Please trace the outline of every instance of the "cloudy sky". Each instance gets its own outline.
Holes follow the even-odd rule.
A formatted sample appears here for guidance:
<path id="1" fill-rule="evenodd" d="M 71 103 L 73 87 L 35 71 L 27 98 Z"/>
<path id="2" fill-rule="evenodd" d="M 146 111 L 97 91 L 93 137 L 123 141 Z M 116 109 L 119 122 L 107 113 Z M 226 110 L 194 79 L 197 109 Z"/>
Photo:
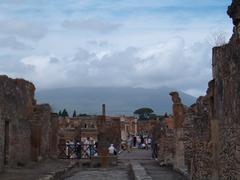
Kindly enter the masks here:
<path id="1" fill-rule="evenodd" d="M 211 76 L 211 48 L 214 44 L 214 36 L 219 33 L 225 35 L 227 40 L 231 34 L 232 28 L 231 21 L 226 14 L 227 5 L 231 4 L 230 0 L 0 0 L 0 74 L 6 74 L 11 77 L 19 77 L 27 79 L 35 83 L 37 89 L 78 86 L 125 86 L 151 88 L 166 86 L 178 89 L 195 96 L 204 94 Z"/>

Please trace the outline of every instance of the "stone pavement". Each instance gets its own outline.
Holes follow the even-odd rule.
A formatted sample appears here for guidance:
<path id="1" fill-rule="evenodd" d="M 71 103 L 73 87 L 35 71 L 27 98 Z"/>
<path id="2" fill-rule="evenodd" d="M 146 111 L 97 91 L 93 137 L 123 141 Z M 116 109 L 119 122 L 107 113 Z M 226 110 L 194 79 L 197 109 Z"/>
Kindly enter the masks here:
<path id="1" fill-rule="evenodd" d="M 126 164 L 120 163 L 118 166 L 106 168 L 80 168 L 76 169 L 70 173 L 66 179 L 67 180 L 127 180 L 129 179 L 129 175 L 128 170 L 129 172 L 129 166 Z"/>
<path id="2" fill-rule="evenodd" d="M 65 180 L 93 180 L 91 179 L 98 180 L 127 180 L 134 179 L 135 175 L 135 179 L 162 180 L 186 180 L 183 176 L 167 167 L 160 167 L 157 161 L 151 158 L 151 151 L 149 150 L 132 149 L 132 151 L 128 153 L 127 151 L 123 151 L 118 157 L 119 165 L 114 167 L 104 168 L 78 168 L 71 172 Z"/>
<path id="3" fill-rule="evenodd" d="M 0 180 L 37 180 L 43 178 L 47 176 L 49 177 L 55 173 L 65 169 L 70 166 L 73 162 L 72 162 L 68 160 L 49 160 L 51 159 L 36 163 L 31 163 L 26 166 L 23 167 L 13 168 L 6 169 L 4 173 L 0 173 Z"/>
<path id="4" fill-rule="evenodd" d="M 145 169 L 148 175 L 154 180 L 162 180 L 160 179 L 167 180 L 185 180 L 186 178 L 179 174 L 180 173 L 175 172 L 169 168 L 165 167 L 160 167 L 158 163 L 156 161 L 152 161 L 151 160 L 147 161 L 141 162 L 141 164 Z"/>
<path id="5" fill-rule="evenodd" d="M 131 149 L 131 151 L 130 152 L 126 151 L 123 151 L 119 156 L 119 160 L 140 160 L 138 161 L 143 160 L 151 160 L 151 152 L 150 150 L 136 149 Z"/>
<path id="6" fill-rule="evenodd" d="M 167 180 L 185 180 L 186 178 L 174 171 L 170 168 L 166 167 L 161 167 L 156 160 L 152 159 L 151 156 L 151 150 L 131 149 L 133 150 L 129 153 L 126 151 L 122 152 L 119 157 L 119 160 L 125 161 L 127 160 L 131 162 L 136 162 L 140 164 L 145 170 L 147 175 L 151 177 L 154 180 L 162 180 L 160 179 Z"/>

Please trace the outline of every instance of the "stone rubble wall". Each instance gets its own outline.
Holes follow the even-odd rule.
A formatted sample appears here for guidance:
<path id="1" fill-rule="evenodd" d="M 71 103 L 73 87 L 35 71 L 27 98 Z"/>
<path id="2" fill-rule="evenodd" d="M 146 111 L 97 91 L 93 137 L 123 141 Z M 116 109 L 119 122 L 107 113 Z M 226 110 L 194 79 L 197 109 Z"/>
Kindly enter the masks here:
<path id="1" fill-rule="evenodd" d="M 212 168 L 211 135 L 211 131 L 210 126 L 211 120 L 209 116 L 209 106 L 207 97 L 201 97 L 197 100 L 196 104 L 189 108 L 185 119 L 184 128 L 184 137 L 185 159 L 185 163 L 192 179 L 200 180 L 201 179 L 211 179 L 212 171 L 211 173 Z"/>
<path id="2" fill-rule="evenodd" d="M 175 152 L 174 143 L 174 132 L 172 130 L 166 129 L 164 127 L 164 131 L 162 128 L 162 132 L 158 141 L 159 148 L 158 153 L 158 161 L 159 161 L 161 165 L 172 165 L 174 160 L 174 150 Z"/>
<path id="3" fill-rule="evenodd" d="M 219 152 L 218 157 L 218 161 L 221 166 L 219 166 L 219 179 L 240 178 L 240 140 L 240 100 L 240 43 L 239 39 L 236 40 L 232 39 L 232 41 L 224 46 L 220 47 L 213 48 L 213 76 L 215 80 L 215 86 L 214 109 L 214 118 L 217 120 L 219 128 L 219 139 L 218 150 Z"/>
<path id="4" fill-rule="evenodd" d="M 185 162 L 188 167 L 189 173 L 193 180 L 210 179 L 214 180 L 237 179 L 240 177 L 240 145 L 239 141 L 240 137 L 240 119 L 239 121 L 240 113 L 240 66 L 240 40 L 232 38 L 228 44 L 213 49 L 213 80 L 210 81 L 206 96 L 200 97 L 194 105 L 189 108 L 184 123 L 184 132 L 185 140 L 184 144 L 185 148 Z"/>

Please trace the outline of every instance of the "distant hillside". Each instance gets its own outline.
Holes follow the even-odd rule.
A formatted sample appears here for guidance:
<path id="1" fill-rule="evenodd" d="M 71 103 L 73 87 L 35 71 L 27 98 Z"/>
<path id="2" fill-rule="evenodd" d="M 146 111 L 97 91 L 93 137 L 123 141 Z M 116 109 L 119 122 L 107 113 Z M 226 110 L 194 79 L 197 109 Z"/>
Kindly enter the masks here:
<path id="1" fill-rule="evenodd" d="M 46 90 L 39 91 L 35 94 L 39 103 L 49 103 L 52 107 L 55 112 L 57 112 L 61 109 L 66 108 L 71 114 L 74 109 L 77 109 L 77 113 L 100 114 L 101 112 L 101 104 L 106 104 L 107 114 L 112 115 L 132 115 L 134 111 L 138 108 L 143 107 L 149 107 L 153 109 L 156 114 L 162 114 L 166 112 L 172 113 L 172 105 L 171 98 L 168 93 L 173 90 L 169 88 L 151 89 L 133 88 L 99 87 L 101 88 L 85 87 L 73 87 L 69 88 L 65 88 Z M 193 104 L 196 98 L 187 94 L 180 92 L 180 94 L 184 104 L 189 105 Z"/>

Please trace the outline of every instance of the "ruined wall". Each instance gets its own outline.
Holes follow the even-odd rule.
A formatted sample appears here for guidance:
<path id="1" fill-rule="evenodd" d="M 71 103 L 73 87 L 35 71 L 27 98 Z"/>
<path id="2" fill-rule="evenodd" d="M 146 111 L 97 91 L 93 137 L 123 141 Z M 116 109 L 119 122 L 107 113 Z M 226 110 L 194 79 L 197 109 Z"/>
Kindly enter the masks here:
<path id="1" fill-rule="evenodd" d="M 5 76 L 0 76 L 0 124 L 1 128 L 0 147 L 0 169 L 2 169 L 4 162 L 10 166 L 21 165 L 26 163 L 31 160 L 30 153 L 31 146 L 30 143 L 30 133 L 31 133 L 29 120 L 32 116 L 35 103 L 34 96 L 34 92 L 35 88 L 33 84 L 24 80 L 18 79 L 13 80 Z"/>
<path id="2" fill-rule="evenodd" d="M 239 120 L 240 114 L 240 62 L 240 39 L 238 38 L 236 39 L 232 39 L 230 43 L 225 45 L 221 47 L 217 47 L 213 49 L 213 76 L 215 80 L 214 112 L 214 118 L 217 120 L 219 128 L 219 148 L 218 146 L 219 154 L 218 158 L 220 166 L 219 167 L 219 179 L 239 178 L 240 176 L 240 118 Z"/>
<path id="3" fill-rule="evenodd" d="M 210 100 L 208 94 L 207 96 L 198 98 L 197 102 L 188 109 L 186 117 L 184 123 L 184 135 L 185 163 L 187 167 L 189 173 L 192 179 L 197 180 L 207 179 L 211 179 L 212 175 L 213 164 L 212 157 L 213 157 L 211 141 L 211 127 L 210 104 Z"/>
<path id="4" fill-rule="evenodd" d="M 161 124 L 160 127 L 161 128 L 155 131 L 158 131 L 159 135 L 157 142 L 158 146 L 158 161 L 159 161 L 161 165 L 173 165 L 175 149 L 174 143 L 175 141 L 174 134 L 174 130 L 172 129 L 170 129 L 163 124 Z"/>
<path id="5" fill-rule="evenodd" d="M 5 129 L 4 126 L 5 128 L 5 123 L 2 117 L 1 118 L 1 114 L 0 117 L 0 172 L 2 172 L 4 167 L 4 140 L 5 142 L 4 138 L 5 140 L 4 136 L 5 138 L 5 132 L 4 134 Z M 2 111 L 0 107 L 0 115 L 1 113 L 2 115 Z"/>
<path id="6" fill-rule="evenodd" d="M 210 179 L 214 180 L 237 179 L 240 177 L 240 130 L 239 132 L 240 124 L 239 118 L 240 112 L 240 73 L 240 41 L 234 36 L 228 44 L 213 49 L 213 79 L 209 84 L 209 88 L 206 96 L 201 97 L 197 100 L 196 104 L 189 108 L 184 123 L 184 134 L 185 158 L 185 162 L 188 167 L 189 172 L 193 180 Z"/>
<path id="7" fill-rule="evenodd" d="M 229 43 L 218 47 L 213 48 L 213 80 L 209 82 L 209 87 L 206 96 L 199 98 L 196 103 L 189 108 L 184 123 L 184 136 L 185 162 L 192 179 L 195 180 L 209 179 L 214 180 L 228 180 L 226 179 L 236 180 L 240 179 L 240 122 L 239 118 L 240 114 L 240 46 L 240 4 L 239 0 L 233 0 L 232 5 L 229 6 L 228 13 L 233 20 L 234 27 L 232 37 Z"/>
<path id="8" fill-rule="evenodd" d="M 27 81 L 20 79 L 12 79 L 5 76 L 0 76 L 0 145 L 0 171 L 3 170 L 4 165 L 8 165 L 10 167 L 19 166 L 23 166 L 32 160 L 40 160 L 39 157 L 48 157 L 52 146 L 49 146 L 51 137 L 53 137 L 53 126 L 52 122 L 51 110 L 50 106 L 46 104 L 42 105 L 36 105 L 36 101 L 34 100 L 34 96 L 35 88 L 33 84 Z"/>

